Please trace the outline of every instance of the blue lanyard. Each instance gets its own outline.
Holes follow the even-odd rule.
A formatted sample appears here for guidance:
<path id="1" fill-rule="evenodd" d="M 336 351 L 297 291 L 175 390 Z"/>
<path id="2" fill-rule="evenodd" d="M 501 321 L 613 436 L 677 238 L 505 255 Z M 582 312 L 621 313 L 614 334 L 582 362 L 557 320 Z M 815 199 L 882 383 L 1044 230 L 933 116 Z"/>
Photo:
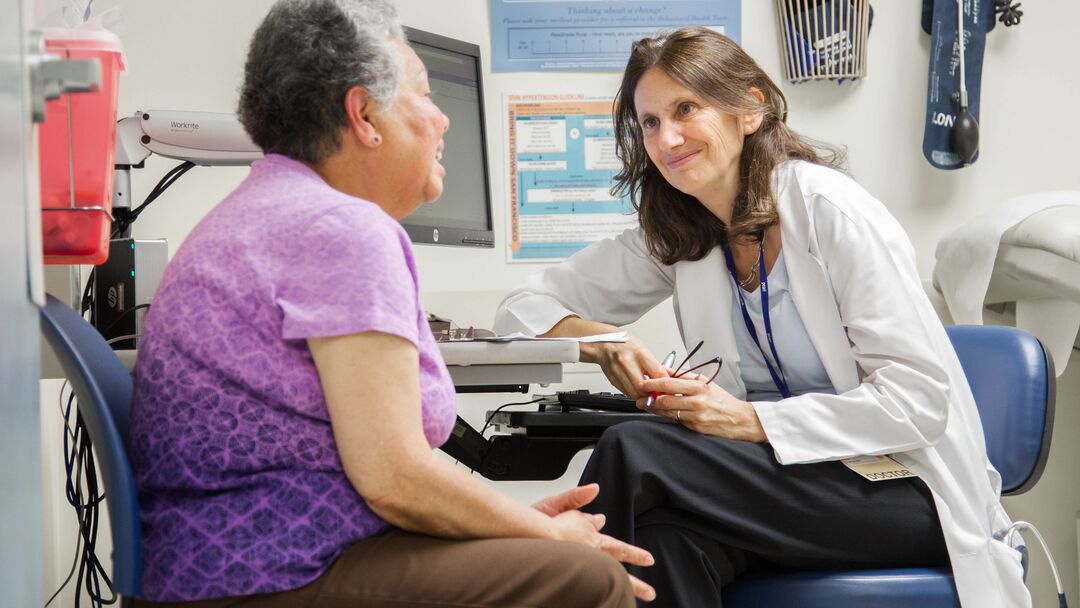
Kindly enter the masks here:
<path id="1" fill-rule="evenodd" d="M 740 287 L 733 256 L 729 247 L 724 247 L 725 257 L 729 271 L 735 282 L 735 288 L 739 301 L 743 318 L 750 336 L 759 350 L 775 385 L 784 399 L 792 396 L 788 386 L 774 342 L 771 327 L 769 311 L 767 277 L 763 247 L 759 246 L 759 268 L 763 323 L 767 340 L 773 357 L 776 363 L 776 368 L 771 364 L 760 343 L 755 326 L 748 312 L 744 297 Z"/>

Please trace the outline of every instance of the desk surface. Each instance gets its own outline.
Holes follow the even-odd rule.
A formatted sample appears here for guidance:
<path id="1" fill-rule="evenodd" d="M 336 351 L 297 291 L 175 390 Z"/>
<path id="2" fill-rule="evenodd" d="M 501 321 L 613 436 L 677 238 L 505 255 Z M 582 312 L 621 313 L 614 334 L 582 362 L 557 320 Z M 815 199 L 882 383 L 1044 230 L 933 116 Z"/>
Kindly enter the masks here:
<path id="1" fill-rule="evenodd" d="M 579 343 L 566 341 L 468 342 L 459 342 L 442 342 L 438 344 L 445 363 L 449 366 L 489 365 L 552 364 L 560 365 L 579 361 Z M 129 371 L 135 366 L 136 349 L 115 351 Z"/>
<path id="2" fill-rule="evenodd" d="M 524 341 L 502 342 L 457 341 L 437 343 L 447 366 L 490 365 L 542 364 L 557 364 L 578 362 L 580 356 L 578 343 L 571 341 Z"/>

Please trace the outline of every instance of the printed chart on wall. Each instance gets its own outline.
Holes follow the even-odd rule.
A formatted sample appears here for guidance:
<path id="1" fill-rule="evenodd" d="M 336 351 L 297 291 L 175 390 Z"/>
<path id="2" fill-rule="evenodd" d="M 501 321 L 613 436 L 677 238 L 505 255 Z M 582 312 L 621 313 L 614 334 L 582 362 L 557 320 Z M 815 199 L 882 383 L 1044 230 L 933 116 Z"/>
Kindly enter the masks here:
<path id="1" fill-rule="evenodd" d="M 511 95 L 506 97 L 509 168 L 509 262 L 562 260 L 593 242 L 616 235 L 637 224 L 637 217 L 629 198 L 612 196 L 613 177 L 621 168 L 616 156 L 612 116 L 613 98 L 592 98 L 581 95 Z"/>
<path id="2" fill-rule="evenodd" d="M 577 71 L 598 70 L 621 71 L 625 66 L 633 42 L 665 30 L 694 25 L 710 27 L 740 43 L 741 15 L 741 0 L 491 0 L 492 68 L 494 72 L 521 71 Z"/>

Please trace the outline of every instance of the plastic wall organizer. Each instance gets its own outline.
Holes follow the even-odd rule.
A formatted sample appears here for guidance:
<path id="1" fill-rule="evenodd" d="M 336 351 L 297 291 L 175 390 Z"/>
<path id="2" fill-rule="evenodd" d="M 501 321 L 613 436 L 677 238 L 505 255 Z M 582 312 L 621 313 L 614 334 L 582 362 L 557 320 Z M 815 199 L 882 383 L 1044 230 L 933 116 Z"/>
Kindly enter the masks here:
<path id="1" fill-rule="evenodd" d="M 825 79 L 839 81 L 861 78 L 865 75 L 867 43 L 873 12 L 867 0 L 776 0 L 781 43 L 784 51 L 784 65 L 786 78 L 793 83 Z"/>

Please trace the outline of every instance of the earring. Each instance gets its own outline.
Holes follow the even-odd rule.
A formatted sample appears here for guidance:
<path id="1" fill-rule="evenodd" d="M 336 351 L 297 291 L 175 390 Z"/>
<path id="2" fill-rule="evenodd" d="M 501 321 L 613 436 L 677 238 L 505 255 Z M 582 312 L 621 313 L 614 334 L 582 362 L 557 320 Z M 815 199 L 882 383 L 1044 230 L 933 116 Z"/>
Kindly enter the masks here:
<path id="1" fill-rule="evenodd" d="M 381 136 L 377 135 L 374 135 L 373 138 L 374 143 L 379 144 L 381 143 Z"/>

